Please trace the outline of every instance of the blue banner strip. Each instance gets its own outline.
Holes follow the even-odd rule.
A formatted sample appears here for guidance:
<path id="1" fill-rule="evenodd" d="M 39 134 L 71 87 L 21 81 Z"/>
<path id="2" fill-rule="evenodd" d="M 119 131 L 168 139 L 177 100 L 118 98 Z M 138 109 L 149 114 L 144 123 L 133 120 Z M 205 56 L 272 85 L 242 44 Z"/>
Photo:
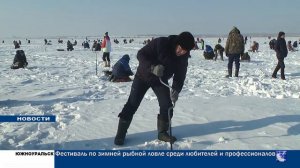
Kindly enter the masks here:
<path id="1" fill-rule="evenodd" d="M 22 115 L 16 116 L 0 115 L 0 122 L 56 122 L 56 118 L 55 116 L 35 115 Z"/>
<path id="2" fill-rule="evenodd" d="M 93 167 L 131 167 L 129 168 L 138 167 L 151 167 L 153 168 L 166 166 L 171 168 L 180 167 L 210 167 L 208 168 L 216 167 L 245 168 L 249 167 L 253 168 L 253 166 L 258 167 L 274 167 L 278 168 L 283 167 L 298 167 L 299 165 L 300 151 L 276 151 L 271 150 L 265 151 L 257 150 L 226 151 L 188 150 L 164 151 L 143 151 L 135 150 L 131 151 L 109 150 L 93 150 L 89 151 L 83 150 L 57 150 L 55 153 L 55 168 L 61 168 L 70 167 L 74 168 Z"/>

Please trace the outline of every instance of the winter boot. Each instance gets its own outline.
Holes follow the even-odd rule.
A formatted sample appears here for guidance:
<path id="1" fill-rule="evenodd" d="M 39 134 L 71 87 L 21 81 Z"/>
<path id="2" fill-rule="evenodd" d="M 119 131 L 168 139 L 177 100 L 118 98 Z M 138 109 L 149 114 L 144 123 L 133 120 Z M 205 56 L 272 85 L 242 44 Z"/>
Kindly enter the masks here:
<path id="1" fill-rule="evenodd" d="M 169 127 L 169 122 L 164 120 L 158 113 L 157 121 L 158 135 L 158 139 L 165 142 L 169 142 L 173 143 L 177 140 L 176 137 L 172 136 L 169 135 L 167 131 L 168 131 Z"/>
<path id="2" fill-rule="evenodd" d="M 107 67 L 110 67 L 110 61 L 107 61 Z"/>
<path id="3" fill-rule="evenodd" d="M 281 78 L 282 80 L 286 80 L 285 77 L 284 68 L 282 68 L 281 71 Z"/>
<path id="4" fill-rule="evenodd" d="M 238 77 L 239 73 L 239 69 L 236 69 L 235 72 L 235 77 Z"/>
<path id="5" fill-rule="evenodd" d="M 127 131 L 127 130 L 129 127 L 132 120 L 127 121 L 127 120 L 120 118 L 119 119 L 118 129 L 114 142 L 115 145 L 123 145 L 124 143 L 125 138 Z"/>
<path id="6" fill-rule="evenodd" d="M 277 65 L 273 72 L 272 77 L 273 78 L 277 78 L 277 72 L 278 72 L 280 68 L 281 67 Z"/>
<path id="7" fill-rule="evenodd" d="M 107 67 L 107 63 L 108 62 L 104 61 L 104 67 Z"/>
<path id="8" fill-rule="evenodd" d="M 228 69 L 228 75 L 226 75 L 226 78 L 232 77 L 232 69 Z"/>

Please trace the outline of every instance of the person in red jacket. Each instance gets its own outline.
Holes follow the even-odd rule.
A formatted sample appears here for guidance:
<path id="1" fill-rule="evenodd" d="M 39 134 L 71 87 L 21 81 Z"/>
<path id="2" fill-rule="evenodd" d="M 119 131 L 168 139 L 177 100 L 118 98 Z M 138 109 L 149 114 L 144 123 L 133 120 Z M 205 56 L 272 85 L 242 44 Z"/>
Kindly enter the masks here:
<path id="1" fill-rule="evenodd" d="M 104 64 L 105 67 L 110 67 L 110 58 L 111 46 L 110 37 L 108 36 L 108 32 L 106 32 L 103 40 L 102 43 L 101 47 L 103 52 L 103 57 L 102 57 Z"/>

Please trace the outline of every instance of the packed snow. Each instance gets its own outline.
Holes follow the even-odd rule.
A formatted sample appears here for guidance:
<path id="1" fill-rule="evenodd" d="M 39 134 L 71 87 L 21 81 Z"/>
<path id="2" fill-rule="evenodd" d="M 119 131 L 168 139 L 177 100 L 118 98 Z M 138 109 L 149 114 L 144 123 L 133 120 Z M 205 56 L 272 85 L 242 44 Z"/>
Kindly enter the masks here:
<path id="1" fill-rule="evenodd" d="M 122 109 L 128 98 L 132 83 L 110 83 L 102 72 L 102 52 L 94 52 L 81 46 L 84 38 L 69 37 L 71 41 L 78 40 L 78 45 L 74 47 L 75 51 L 57 51 L 57 49 L 66 49 L 66 38 L 63 44 L 57 44 L 57 38 L 50 39 L 53 45 L 44 45 L 44 39 L 32 39 L 29 45 L 24 39 L 20 49 L 24 50 L 29 64 L 27 68 L 14 70 L 10 69 L 16 51 L 11 41 L 20 39 L 4 39 L 5 43 L 0 43 L 0 92 L 0 115 L 55 115 L 58 120 L 53 123 L 12 123 L 4 122 L 0 123 L 0 149 L 90 149 L 95 150 L 110 149 L 114 150 L 127 149 L 150 150 L 165 150 L 170 149 L 170 144 L 157 140 L 156 119 L 159 109 L 157 99 L 151 88 L 146 94 L 134 118 L 128 131 L 124 146 L 116 146 L 113 142 L 117 129 L 118 119 L 117 115 Z M 173 134 L 179 140 L 174 143 L 173 148 L 181 150 L 219 150 L 226 149 L 243 150 L 300 149 L 300 52 L 290 52 L 285 60 L 286 68 L 286 80 L 272 79 L 271 75 L 277 63 L 275 52 L 268 47 L 269 39 L 264 37 L 252 37 L 245 46 L 247 50 L 255 39 L 260 45 L 259 52 L 255 53 L 250 52 L 251 62 L 241 62 L 240 77 L 226 78 L 227 70 L 227 56 L 223 62 L 218 57 L 217 61 L 204 59 L 202 50 L 196 50 L 192 51 L 185 83 L 175 108 L 172 123 Z M 131 58 L 130 65 L 135 74 L 138 64 L 136 54 L 148 37 L 134 37 L 134 43 L 123 44 L 123 38 L 118 37 L 120 44 L 112 44 L 111 60 L 113 65 L 123 54 L 129 54 Z M 218 38 L 204 38 L 205 42 L 213 47 L 217 42 Z M 299 41 L 299 37 L 286 37 L 286 40 Z M 98 75 L 96 75 L 96 56 L 98 61 Z M 220 43 L 225 46 L 226 38 Z M 90 38 L 91 42 L 98 37 Z"/>

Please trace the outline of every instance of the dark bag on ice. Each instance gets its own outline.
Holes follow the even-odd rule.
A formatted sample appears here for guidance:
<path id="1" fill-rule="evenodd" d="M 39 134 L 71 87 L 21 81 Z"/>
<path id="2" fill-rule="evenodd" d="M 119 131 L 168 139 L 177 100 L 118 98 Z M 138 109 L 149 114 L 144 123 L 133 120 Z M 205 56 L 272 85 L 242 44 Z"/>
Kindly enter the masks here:
<path id="1" fill-rule="evenodd" d="M 250 61 L 250 57 L 247 51 L 246 53 L 242 54 L 241 57 L 241 61 L 248 61 L 249 62 Z"/>
<path id="2" fill-rule="evenodd" d="M 295 48 L 297 48 L 298 44 L 297 41 L 294 41 L 293 46 Z"/>

